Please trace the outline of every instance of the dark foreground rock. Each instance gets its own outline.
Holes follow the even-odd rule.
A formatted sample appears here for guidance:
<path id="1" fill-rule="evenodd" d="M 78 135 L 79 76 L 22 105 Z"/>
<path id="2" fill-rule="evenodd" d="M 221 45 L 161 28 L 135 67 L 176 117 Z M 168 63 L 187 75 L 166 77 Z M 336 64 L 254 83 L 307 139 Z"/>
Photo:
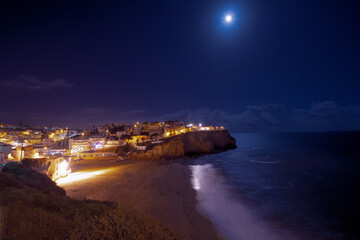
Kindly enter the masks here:
<path id="1" fill-rule="evenodd" d="M 172 137 L 165 140 L 162 144 L 151 146 L 145 151 L 135 151 L 130 154 L 129 158 L 136 160 L 166 160 L 182 158 L 196 155 L 217 153 L 223 151 L 236 148 L 236 140 L 231 136 L 227 130 L 223 130 L 219 131 L 202 131 L 190 132 Z"/>
<path id="2" fill-rule="evenodd" d="M 34 188 L 46 194 L 64 195 L 66 194 L 65 190 L 57 186 L 55 182 L 54 182 L 47 176 L 41 173 L 35 171 L 30 168 L 25 167 L 24 165 L 13 162 L 8 162 L 5 166 L 2 171 L 10 176 L 14 177 L 25 185 L 31 188 Z"/>

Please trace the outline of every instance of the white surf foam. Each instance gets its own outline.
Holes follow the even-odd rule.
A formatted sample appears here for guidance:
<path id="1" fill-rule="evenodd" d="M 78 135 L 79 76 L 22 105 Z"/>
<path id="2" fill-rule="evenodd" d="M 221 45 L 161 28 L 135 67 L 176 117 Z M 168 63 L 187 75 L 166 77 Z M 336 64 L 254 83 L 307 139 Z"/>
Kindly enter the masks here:
<path id="1" fill-rule="evenodd" d="M 235 194 L 232 187 L 228 185 L 224 182 L 224 179 L 210 163 L 205 165 L 200 165 L 190 166 L 192 173 L 192 183 L 193 187 L 197 192 L 198 210 L 213 223 L 222 236 L 229 240 L 235 239 L 238 240 L 268 240 L 295 239 L 299 239 L 286 231 L 280 231 L 270 226 L 261 216 L 261 214 L 244 205 Z"/>

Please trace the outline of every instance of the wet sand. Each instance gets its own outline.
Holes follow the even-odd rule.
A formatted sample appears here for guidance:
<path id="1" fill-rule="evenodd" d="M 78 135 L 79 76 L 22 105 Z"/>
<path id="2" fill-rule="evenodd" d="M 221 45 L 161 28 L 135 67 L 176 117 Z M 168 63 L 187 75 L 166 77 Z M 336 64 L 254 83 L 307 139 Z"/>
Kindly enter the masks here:
<path id="1" fill-rule="evenodd" d="M 117 202 L 123 206 L 136 208 L 157 219 L 164 224 L 169 225 L 187 239 L 215 239 L 216 233 L 210 221 L 203 217 L 196 209 L 196 193 L 192 188 L 190 181 L 190 171 L 187 167 L 177 163 L 164 164 L 159 162 L 140 162 L 124 161 L 120 163 L 88 161 L 72 166 L 73 173 L 67 177 L 59 180 L 58 185 L 65 189 L 68 196 L 78 199 L 91 199 Z"/>

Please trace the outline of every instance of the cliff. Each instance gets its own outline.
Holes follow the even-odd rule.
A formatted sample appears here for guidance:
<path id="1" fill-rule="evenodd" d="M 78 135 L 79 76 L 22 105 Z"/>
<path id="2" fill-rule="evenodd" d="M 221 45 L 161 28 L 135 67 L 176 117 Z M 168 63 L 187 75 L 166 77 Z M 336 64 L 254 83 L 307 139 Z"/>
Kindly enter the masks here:
<path id="1" fill-rule="evenodd" d="M 57 186 L 55 182 L 54 182 L 47 176 L 33 170 L 29 167 L 27 167 L 23 164 L 19 164 L 14 162 L 8 162 L 3 169 L 2 172 L 7 174 L 9 176 L 15 178 L 20 182 L 30 188 L 33 188 L 45 194 L 51 194 L 61 196 L 65 196 L 66 194 L 65 190 Z"/>
<path id="2" fill-rule="evenodd" d="M 236 148 L 236 140 L 231 136 L 227 130 L 222 130 L 220 131 L 202 131 L 190 132 L 172 137 L 166 139 L 163 143 L 153 146 L 149 146 L 146 151 L 135 151 L 130 154 L 129 158 L 136 160 L 167 160 L 174 159 L 203 154 L 207 154 L 216 153 L 227 150 Z"/>

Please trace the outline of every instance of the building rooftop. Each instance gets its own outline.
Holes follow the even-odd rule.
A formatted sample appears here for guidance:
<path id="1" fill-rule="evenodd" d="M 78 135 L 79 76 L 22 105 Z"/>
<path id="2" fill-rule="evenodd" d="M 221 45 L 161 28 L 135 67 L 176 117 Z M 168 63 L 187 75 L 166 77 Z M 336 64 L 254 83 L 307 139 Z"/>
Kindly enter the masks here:
<path id="1" fill-rule="evenodd" d="M 1 142 L 0 141 L 0 146 L 5 146 L 3 147 L 7 146 L 10 146 L 11 148 L 11 145 Z"/>

